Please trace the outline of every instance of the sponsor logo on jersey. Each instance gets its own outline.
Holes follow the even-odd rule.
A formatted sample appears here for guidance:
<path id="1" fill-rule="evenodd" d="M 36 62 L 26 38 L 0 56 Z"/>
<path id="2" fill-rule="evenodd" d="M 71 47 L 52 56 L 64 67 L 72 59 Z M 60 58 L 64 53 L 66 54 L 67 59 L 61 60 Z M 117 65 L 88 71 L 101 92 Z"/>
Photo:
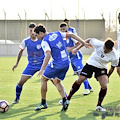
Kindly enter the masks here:
<path id="1" fill-rule="evenodd" d="M 37 49 L 40 49 L 41 47 L 41 45 L 39 43 L 37 46 Z"/>
<path id="2" fill-rule="evenodd" d="M 51 34 L 53 35 L 49 35 L 49 41 L 53 41 L 59 36 L 56 34 Z"/>
<path id="3" fill-rule="evenodd" d="M 62 43 L 60 41 L 56 44 L 60 50 L 61 46 L 62 48 Z"/>
<path id="4" fill-rule="evenodd" d="M 101 58 L 105 57 L 104 54 L 101 54 Z"/>

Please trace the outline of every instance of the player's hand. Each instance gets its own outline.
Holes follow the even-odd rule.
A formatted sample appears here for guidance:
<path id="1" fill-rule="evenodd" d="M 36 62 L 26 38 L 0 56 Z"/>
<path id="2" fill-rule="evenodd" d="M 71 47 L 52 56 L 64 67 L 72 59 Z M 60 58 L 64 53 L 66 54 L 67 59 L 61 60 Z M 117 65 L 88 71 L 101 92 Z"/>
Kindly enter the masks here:
<path id="1" fill-rule="evenodd" d="M 43 70 L 40 70 L 37 75 L 37 77 L 41 77 L 43 74 Z"/>
<path id="2" fill-rule="evenodd" d="M 78 51 L 76 48 L 71 51 L 74 56 Z"/>
<path id="3" fill-rule="evenodd" d="M 17 64 L 13 66 L 12 70 L 14 73 L 14 69 L 17 68 L 18 64 Z"/>

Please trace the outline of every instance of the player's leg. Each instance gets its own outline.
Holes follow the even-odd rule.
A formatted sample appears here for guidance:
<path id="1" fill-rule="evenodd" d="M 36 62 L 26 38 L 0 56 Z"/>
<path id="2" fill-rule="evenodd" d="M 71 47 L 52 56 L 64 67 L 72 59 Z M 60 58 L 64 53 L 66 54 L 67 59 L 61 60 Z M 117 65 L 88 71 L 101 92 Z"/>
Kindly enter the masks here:
<path id="1" fill-rule="evenodd" d="M 117 72 L 120 78 L 120 66 L 118 66 L 117 68 L 116 66 Z"/>
<path id="2" fill-rule="evenodd" d="M 14 101 L 13 100 L 13 104 L 15 104 L 19 102 L 20 97 L 24 83 L 28 80 L 31 76 L 22 75 L 19 81 L 16 86 L 16 97 Z"/>
<path id="3" fill-rule="evenodd" d="M 80 59 L 75 59 L 73 63 L 76 68 L 76 70 L 79 76 L 80 74 L 80 73 L 83 67 L 82 58 Z M 83 83 L 84 85 L 84 90 L 83 94 L 86 95 L 88 95 L 90 93 L 90 89 L 92 89 L 92 88 L 89 83 L 87 78 Z"/>
<path id="4" fill-rule="evenodd" d="M 74 74 L 73 72 L 73 75 L 77 75 L 76 71 L 77 73 L 77 71 L 76 67 L 75 67 L 73 62 L 71 60 L 71 66 L 73 70 Z"/>
<path id="5" fill-rule="evenodd" d="M 47 87 L 47 81 L 50 79 L 45 78 L 47 77 L 42 76 L 41 81 L 41 101 L 39 105 L 34 109 L 37 111 L 42 109 L 46 109 L 47 107 L 46 99 Z"/>
<path id="6" fill-rule="evenodd" d="M 81 72 L 80 71 L 80 75 L 78 79 L 79 80 L 76 80 L 73 84 L 68 96 L 67 97 L 68 100 L 70 100 L 73 95 L 76 91 L 78 91 L 79 88 L 81 84 L 85 79 L 90 78 L 92 77 L 93 71 L 91 69 L 91 65 L 90 67 L 87 63 L 83 68 Z"/>
<path id="7" fill-rule="evenodd" d="M 41 67 L 36 68 L 38 67 L 33 68 L 35 67 L 28 64 L 26 68 L 24 70 L 19 81 L 16 86 L 16 97 L 14 101 L 12 102 L 15 104 L 19 102 L 20 98 L 20 97 L 24 83 L 36 73 L 40 68 Z"/>
<path id="8" fill-rule="evenodd" d="M 117 67 L 116 68 L 117 72 L 120 78 L 120 59 L 119 57 L 119 62 Z"/>
<path id="9" fill-rule="evenodd" d="M 102 75 L 98 77 L 97 78 L 98 82 L 99 81 L 101 88 L 100 92 L 99 93 L 98 102 L 96 108 L 97 111 L 106 111 L 106 109 L 104 109 L 101 105 L 103 101 L 105 96 L 106 96 L 107 90 L 108 76 L 106 75 Z"/>

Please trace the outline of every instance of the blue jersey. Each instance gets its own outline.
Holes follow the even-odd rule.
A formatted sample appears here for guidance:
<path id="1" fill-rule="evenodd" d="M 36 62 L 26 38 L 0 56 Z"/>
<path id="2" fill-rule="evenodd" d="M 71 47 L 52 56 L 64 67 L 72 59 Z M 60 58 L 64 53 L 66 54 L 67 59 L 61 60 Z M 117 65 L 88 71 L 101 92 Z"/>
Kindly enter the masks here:
<path id="1" fill-rule="evenodd" d="M 75 34 L 77 34 L 75 28 L 71 27 L 69 27 L 68 30 L 69 31 Z"/>
<path id="2" fill-rule="evenodd" d="M 30 65 L 39 66 L 41 66 L 43 62 L 44 58 L 45 57 L 44 52 L 41 46 L 41 42 L 43 42 L 41 40 L 37 40 L 33 41 L 29 38 L 31 37 L 29 37 L 24 40 L 23 41 L 20 45 L 21 50 L 22 49 L 26 49 L 24 48 L 27 47 L 27 51 L 28 59 Z"/>
<path id="3" fill-rule="evenodd" d="M 71 61 L 75 60 L 76 59 L 81 59 L 82 61 L 82 54 L 79 50 L 77 53 L 78 54 L 73 55 L 72 52 L 69 52 L 69 57 Z M 71 39 L 73 38 L 69 38 L 66 40 L 64 40 L 64 42 L 66 46 L 67 47 L 71 47 L 75 46 L 75 42 L 76 44 L 75 40 Z"/>
<path id="4" fill-rule="evenodd" d="M 49 50 L 51 51 L 52 61 L 53 64 L 57 64 L 59 66 L 63 65 L 61 64 L 68 65 L 67 63 L 69 63 L 68 55 L 67 54 L 66 47 L 61 34 L 58 30 L 57 32 L 51 33 L 50 33 L 44 37 L 44 39 L 42 43 L 42 46 L 45 52 L 48 50 Z"/>

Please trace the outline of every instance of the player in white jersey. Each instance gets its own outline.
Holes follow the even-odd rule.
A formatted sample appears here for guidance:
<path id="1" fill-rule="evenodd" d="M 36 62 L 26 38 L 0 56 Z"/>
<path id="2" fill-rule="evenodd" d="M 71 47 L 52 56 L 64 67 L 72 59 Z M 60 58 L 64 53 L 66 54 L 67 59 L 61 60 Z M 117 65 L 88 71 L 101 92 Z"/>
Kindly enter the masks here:
<path id="1" fill-rule="evenodd" d="M 70 37 L 74 37 L 72 38 L 76 39 L 81 43 L 87 47 L 88 47 L 88 44 L 84 41 L 78 36 L 71 33 L 62 33 L 58 31 L 57 32 L 49 33 L 47 32 L 45 26 L 41 24 L 39 24 L 34 30 L 38 39 L 42 37 L 42 47 L 45 53 L 45 56 L 44 61 L 40 70 L 38 74 L 38 77 L 42 76 L 41 79 L 41 97 L 42 97 L 40 105 L 37 105 L 39 106 L 35 108 L 35 110 L 39 110 L 47 108 L 46 98 L 47 88 L 47 81 L 50 79 L 57 78 L 55 85 L 61 96 L 63 100 L 63 106 L 61 110 L 62 111 L 66 111 L 68 107 L 69 103 L 65 96 L 64 88 L 61 83 L 60 81 L 64 80 L 64 78 L 69 67 L 69 59 L 68 59 L 66 47 L 64 43 L 63 38 Z M 49 65 L 48 63 L 49 61 L 52 56 L 52 60 Z"/>
<path id="2" fill-rule="evenodd" d="M 120 77 L 120 12 L 118 15 L 118 20 L 119 24 L 117 32 L 117 37 L 118 45 L 118 49 L 117 50 L 119 54 L 119 63 L 117 67 L 117 72 Z"/>
<path id="3" fill-rule="evenodd" d="M 115 67 L 117 66 L 119 61 L 119 57 L 118 53 L 114 47 L 114 41 L 110 38 L 106 39 L 106 41 L 105 42 L 97 40 L 98 39 L 93 38 L 86 40 L 90 43 L 89 44 L 95 47 L 95 49 L 91 56 L 89 58 L 86 64 L 83 68 L 78 79 L 74 82 L 67 98 L 69 100 L 70 100 L 74 93 L 79 89 L 82 82 L 87 78 L 91 78 L 94 71 L 94 73 L 95 77 L 100 84 L 101 88 L 100 93 L 99 91 L 99 95 L 98 102 L 96 108 L 97 111 L 107 111 L 101 105 L 104 98 L 106 94 L 107 90 L 107 85 L 109 78 L 109 77 L 112 73 L 113 72 Z M 107 75 L 107 66 L 110 61 L 111 63 L 111 69 L 110 67 L 109 71 Z M 80 48 L 81 47 L 79 47 L 75 49 L 75 51 Z"/>

